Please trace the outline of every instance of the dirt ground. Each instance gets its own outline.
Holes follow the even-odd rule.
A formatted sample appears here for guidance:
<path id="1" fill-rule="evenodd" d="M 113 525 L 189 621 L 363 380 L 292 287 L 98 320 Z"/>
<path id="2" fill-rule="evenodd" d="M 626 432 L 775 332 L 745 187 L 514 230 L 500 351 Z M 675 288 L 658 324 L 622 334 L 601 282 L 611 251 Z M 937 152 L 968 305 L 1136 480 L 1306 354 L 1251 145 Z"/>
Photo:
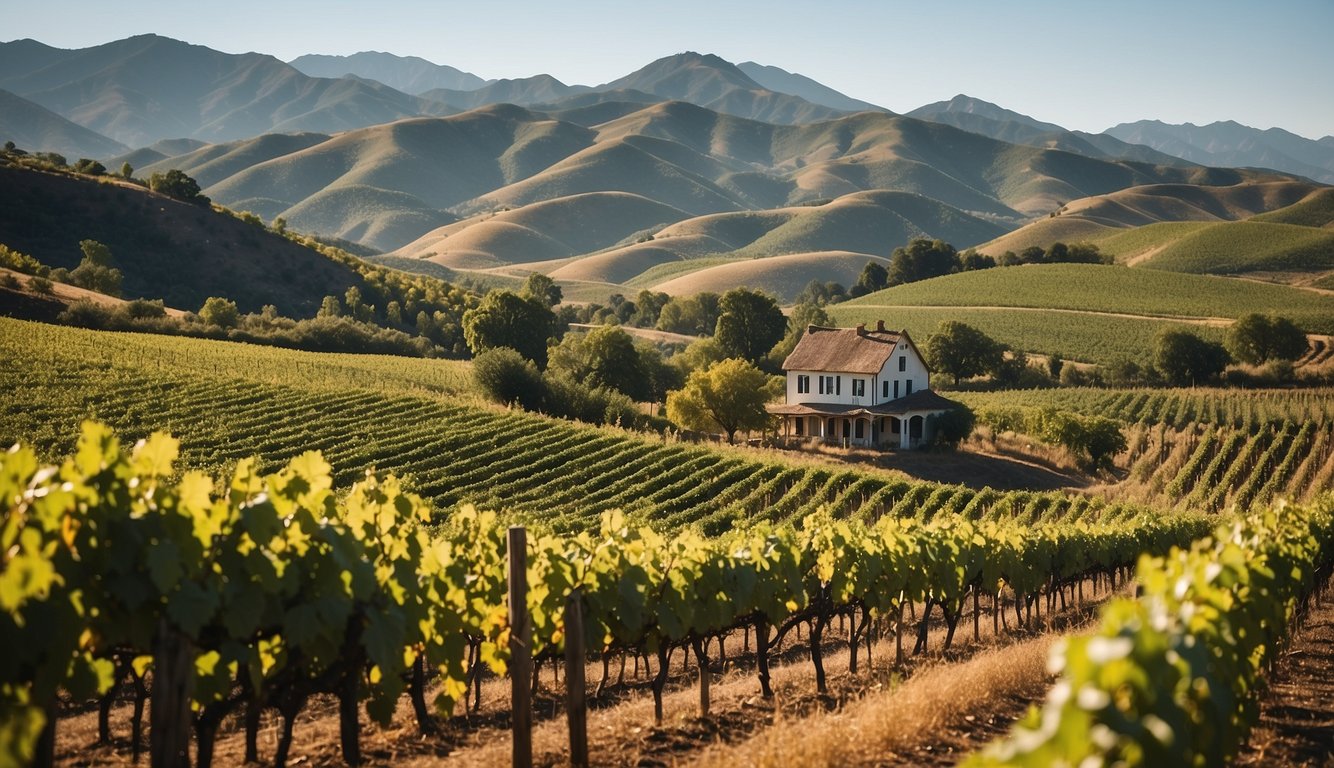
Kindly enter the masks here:
<path id="1" fill-rule="evenodd" d="M 1236 765 L 1241 766 L 1279 766 L 1295 768 L 1329 768 L 1334 766 L 1334 590 L 1327 585 L 1320 605 L 1316 606 L 1279 660 L 1262 697 L 1260 719 Z"/>

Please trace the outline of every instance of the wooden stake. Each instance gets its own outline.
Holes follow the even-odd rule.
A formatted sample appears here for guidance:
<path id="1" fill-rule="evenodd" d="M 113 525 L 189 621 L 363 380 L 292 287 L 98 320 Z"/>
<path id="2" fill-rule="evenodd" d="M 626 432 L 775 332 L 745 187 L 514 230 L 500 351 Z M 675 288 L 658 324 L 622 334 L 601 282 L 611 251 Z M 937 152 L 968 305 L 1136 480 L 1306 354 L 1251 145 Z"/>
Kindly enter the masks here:
<path id="1" fill-rule="evenodd" d="M 585 655 L 582 613 L 582 596 L 579 590 L 574 590 L 567 599 L 564 611 L 565 629 L 565 643 L 567 718 L 569 731 L 570 763 L 577 768 L 586 768 L 589 764 L 587 732 L 587 718 L 585 676 Z M 604 655 L 604 682 L 606 675 L 606 659 Z"/>
<path id="2" fill-rule="evenodd" d="M 527 591 L 526 564 L 526 530 L 521 526 L 511 526 L 508 530 L 507 544 L 508 554 L 508 597 L 509 621 L 511 632 L 509 643 L 510 652 L 512 728 L 513 735 L 512 752 L 512 768 L 532 768 L 531 730 L 532 726 L 531 690 L 532 662 L 529 638 L 529 619 L 526 601 Z"/>

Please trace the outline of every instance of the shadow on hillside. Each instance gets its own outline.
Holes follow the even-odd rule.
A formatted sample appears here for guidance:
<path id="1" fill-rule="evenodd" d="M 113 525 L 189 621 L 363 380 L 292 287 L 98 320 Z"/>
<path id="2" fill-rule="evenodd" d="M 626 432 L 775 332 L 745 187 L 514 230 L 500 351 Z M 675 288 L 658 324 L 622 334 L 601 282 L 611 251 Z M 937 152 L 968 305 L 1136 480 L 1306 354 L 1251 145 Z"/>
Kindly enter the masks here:
<path id="1" fill-rule="evenodd" d="M 989 487 L 998 490 L 1022 490 L 1043 491 L 1086 488 L 1093 483 L 1092 479 L 1079 472 L 1038 462 L 1031 457 L 1004 453 L 905 451 L 882 454 L 875 463 L 880 466 L 901 471 L 917 479 L 952 484 L 960 484 L 975 489 Z"/>

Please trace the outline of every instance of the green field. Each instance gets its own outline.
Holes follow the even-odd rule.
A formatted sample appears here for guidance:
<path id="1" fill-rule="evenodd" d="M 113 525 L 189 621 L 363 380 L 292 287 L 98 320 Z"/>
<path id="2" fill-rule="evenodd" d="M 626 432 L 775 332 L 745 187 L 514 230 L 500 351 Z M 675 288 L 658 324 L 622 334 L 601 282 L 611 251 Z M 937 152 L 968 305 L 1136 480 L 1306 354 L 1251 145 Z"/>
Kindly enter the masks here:
<path id="1" fill-rule="evenodd" d="M 1284 314 L 1310 332 L 1334 333 L 1334 297 L 1294 288 L 1219 277 L 1171 273 L 1114 266 L 1079 264 L 1048 264 L 965 272 L 889 288 L 848 302 L 846 308 L 870 305 L 895 306 L 950 306 L 971 307 L 994 306 L 1052 308 L 1128 314 L 1191 317 L 1236 318 L 1251 312 Z"/>
<path id="2" fill-rule="evenodd" d="M 1260 271 L 1282 271 L 1309 272 L 1334 269 L 1334 231 L 1291 224 L 1249 220 L 1236 222 L 1206 223 L 1159 223 L 1137 228 L 1099 240 L 1097 244 L 1102 250 L 1123 260 L 1161 248 L 1136 266 L 1173 271 L 1206 274 L 1237 274 Z"/>
<path id="3" fill-rule="evenodd" d="M 273 469 L 309 449 L 322 451 L 340 485 L 349 484 L 371 467 L 400 474 L 441 513 L 465 502 L 564 530 L 587 528 L 607 509 L 622 508 L 634 519 L 667 528 L 695 525 L 714 533 L 751 520 L 793 521 L 826 506 L 839 514 L 868 520 L 888 515 L 928 518 L 941 513 L 1045 519 L 1118 516 L 1134 510 L 1086 497 L 1047 493 L 975 491 L 961 487 L 904 480 L 890 473 L 752 452 L 697 446 L 611 428 L 596 428 L 530 414 L 478 406 L 453 394 L 465 385 L 457 363 L 448 364 L 438 389 L 422 385 L 423 369 L 377 380 L 358 357 L 341 368 L 337 355 L 317 362 L 306 354 L 235 344 L 87 331 L 0 319 L 0 355 L 9 363 L 0 370 L 0 443 L 27 442 L 50 460 L 70 453 L 82 418 L 102 419 L 130 441 L 162 428 L 181 437 L 184 465 L 221 473 L 243 457 L 258 456 L 264 469 Z M 263 364 L 251 362 L 258 348 Z"/>
<path id="4" fill-rule="evenodd" d="M 1119 359 L 1130 359 L 1142 364 L 1152 363 L 1155 336 L 1164 329 L 1186 330 L 1211 340 L 1222 342 L 1226 328 L 1154 318 L 1132 318 L 1103 314 L 1015 308 L 982 309 L 974 307 L 948 308 L 924 308 L 904 307 L 882 308 L 841 304 L 827 308 L 831 317 L 840 327 L 864 323 L 871 325 L 883 319 L 888 327 L 907 330 L 920 343 L 945 321 L 954 320 L 972 325 L 998 341 L 1023 352 L 1059 355 L 1065 359 L 1098 364 L 1109 364 Z"/>

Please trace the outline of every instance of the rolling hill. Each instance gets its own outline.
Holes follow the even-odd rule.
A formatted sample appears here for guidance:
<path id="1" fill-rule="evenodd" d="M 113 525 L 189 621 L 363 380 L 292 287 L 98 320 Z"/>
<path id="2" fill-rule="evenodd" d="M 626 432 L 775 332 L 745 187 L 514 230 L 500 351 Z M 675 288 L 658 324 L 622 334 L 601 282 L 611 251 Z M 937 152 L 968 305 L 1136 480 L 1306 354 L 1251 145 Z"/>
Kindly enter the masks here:
<path id="1" fill-rule="evenodd" d="M 403 93 L 379 83 L 364 80 L 312 78 L 271 56 L 255 53 L 229 54 L 155 35 L 142 35 L 84 49 L 62 50 L 29 39 L 0 44 L 0 86 L 124 145 L 140 147 L 165 138 L 187 137 L 215 141 L 252 137 L 267 132 L 311 131 L 328 132 L 347 130 L 423 114 L 447 114 L 454 110 L 443 104 Z"/>
<path id="2" fill-rule="evenodd" d="M 143 167 L 144 173 L 177 167 L 200 176 L 207 194 L 225 205 L 252 210 L 268 218 L 282 214 L 297 229 L 353 239 L 382 250 L 393 250 L 456 218 L 594 192 L 619 192 L 644 197 L 694 216 L 780 208 L 876 190 L 894 190 L 928 198 L 991 226 L 917 226 L 920 231 L 952 237 L 960 247 L 982 242 L 1071 200 L 1149 183 L 1227 184 L 1284 178 L 1279 174 L 1098 160 L 1065 151 L 1009 144 L 939 124 L 868 111 L 810 125 L 778 125 L 732 116 L 684 102 L 666 102 L 636 107 L 632 102 L 581 101 L 577 112 L 610 108 L 610 120 L 570 122 L 536 110 L 501 104 L 442 118 L 415 118 L 329 136 L 268 136 L 199 149 Z M 887 252 L 854 241 L 856 232 L 843 240 L 800 243 L 786 253 L 832 250 Z M 377 224 L 391 202 L 414 213 L 393 225 Z M 333 194 L 342 186 L 365 191 L 365 205 L 353 194 Z M 324 199 L 319 206 L 302 204 L 317 195 Z M 432 222 L 429 210 L 444 215 Z M 749 255 L 775 255 L 772 249 Z"/>
<path id="3" fill-rule="evenodd" d="M 37 171 L 0 164 L 0 242 L 53 267 L 75 268 L 81 259 L 80 240 L 93 239 L 110 246 L 114 265 L 124 273 L 123 296 L 164 299 L 167 305 L 196 311 L 210 295 L 232 298 L 242 312 L 257 312 L 266 304 L 274 304 L 282 315 L 298 318 L 315 316 L 324 295 L 342 295 L 349 286 L 364 284 L 355 270 L 265 229 L 203 206 L 182 202 L 127 182 Z"/>
<path id="4" fill-rule="evenodd" d="M 294 68 L 311 77 L 328 78 L 339 78 L 349 75 L 377 81 L 405 93 L 419 95 L 434 89 L 447 89 L 465 91 L 481 88 L 488 82 L 473 74 L 445 65 L 436 64 L 420 57 L 396 55 L 384 52 L 365 51 L 346 56 L 311 54 L 301 56 L 289 62 Z"/>
<path id="5" fill-rule="evenodd" d="M 40 105 L 4 90 L 0 90 L 0 142 L 13 141 L 20 148 L 30 151 L 58 152 L 72 160 L 80 158 L 106 158 L 128 151 L 126 146 L 70 121 Z"/>
<path id="6" fill-rule="evenodd" d="M 1219 222 L 1238 221 L 1260 215 L 1279 216 L 1294 205 L 1291 216 L 1300 217 L 1302 212 L 1323 224 L 1321 203 L 1307 200 L 1326 201 L 1322 204 L 1328 207 L 1328 188 L 1302 181 L 1251 181 L 1227 186 L 1211 186 L 1187 184 L 1160 184 L 1133 187 L 1106 194 L 1075 200 L 1063 206 L 1057 215 L 1036 221 L 980 246 L 982 252 L 997 255 L 1005 251 L 1019 252 L 1030 246 L 1046 247 L 1055 242 L 1091 241 L 1101 243 L 1114 239 L 1129 229 L 1167 222 Z M 1109 245 L 1108 250 L 1129 260 L 1163 243 L 1149 237 L 1141 248 L 1132 245 L 1130 250 Z M 1140 236 L 1128 236 L 1127 245 L 1142 240 Z"/>
<path id="7" fill-rule="evenodd" d="M 652 284 L 650 289 L 674 295 L 690 295 L 704 291 L 723 293 L 740 285 L 767 292 L 779 298 L 780 302 L 789 303 L 813 280 L 838 282 L 844 285 L 853 285 L 868 262 L 875 261 L 887 267 L 888 259 L 861 253 L 838 251 L 793 254 L 713 264 L 683 275 Z M 634 285 L 643 284 L 635 280 Z"/>

